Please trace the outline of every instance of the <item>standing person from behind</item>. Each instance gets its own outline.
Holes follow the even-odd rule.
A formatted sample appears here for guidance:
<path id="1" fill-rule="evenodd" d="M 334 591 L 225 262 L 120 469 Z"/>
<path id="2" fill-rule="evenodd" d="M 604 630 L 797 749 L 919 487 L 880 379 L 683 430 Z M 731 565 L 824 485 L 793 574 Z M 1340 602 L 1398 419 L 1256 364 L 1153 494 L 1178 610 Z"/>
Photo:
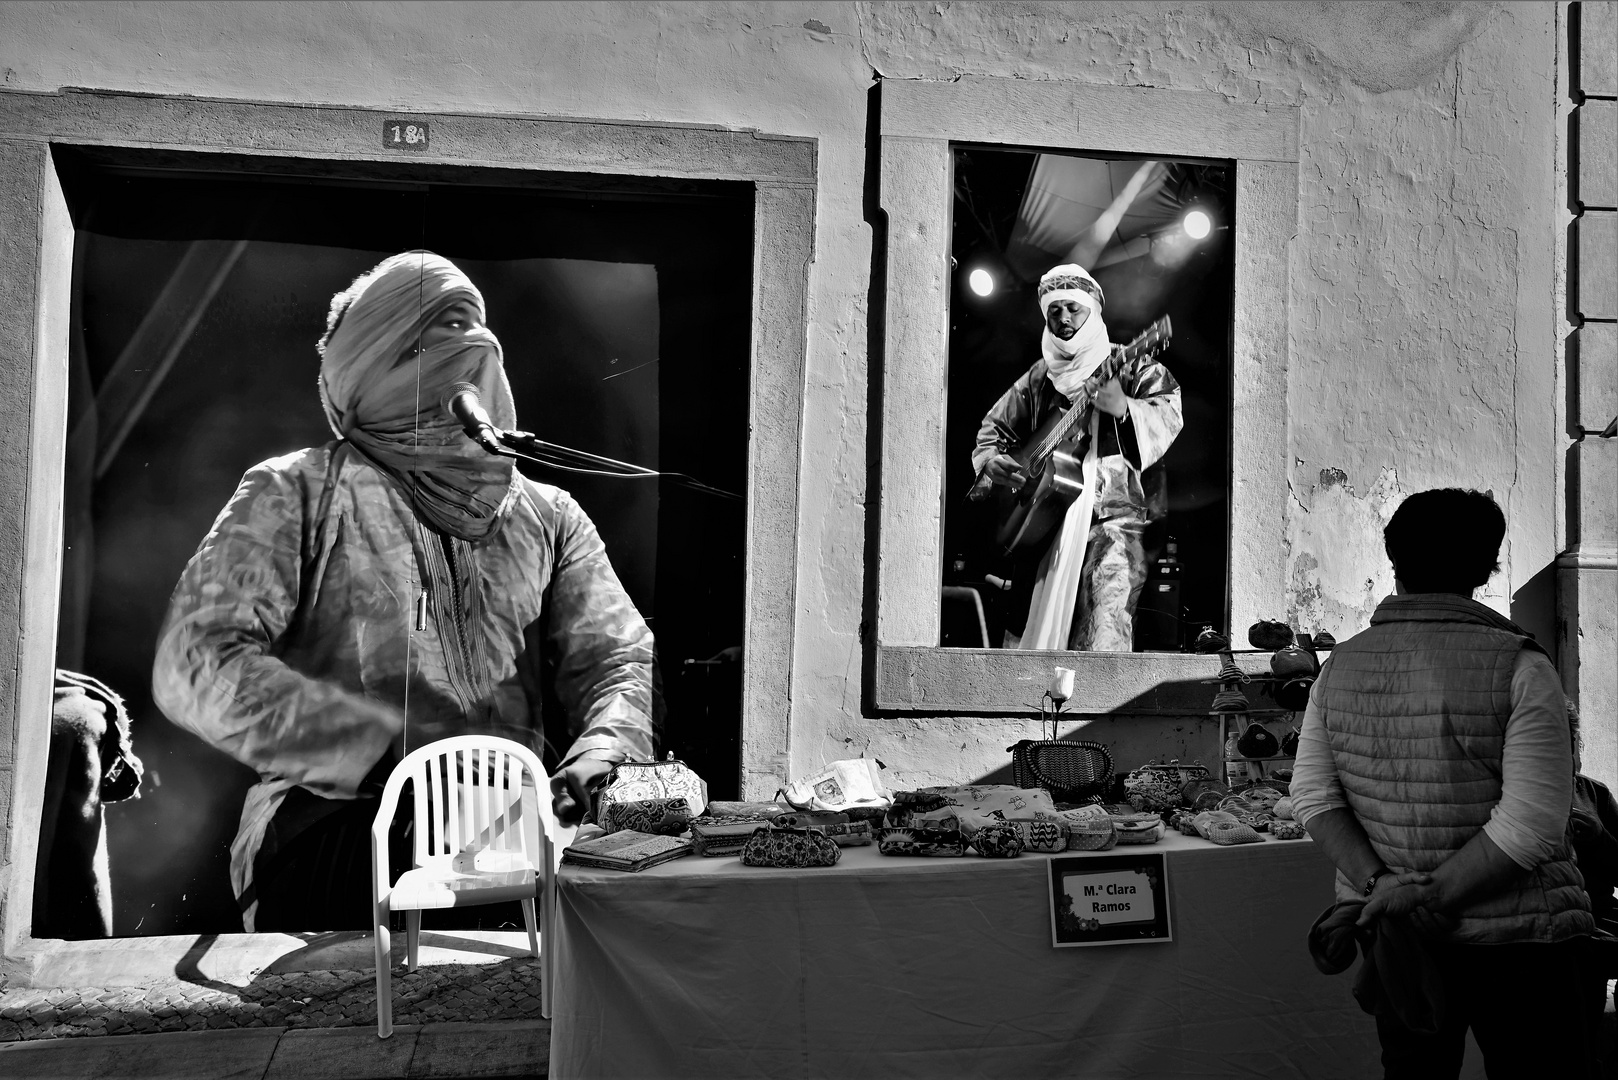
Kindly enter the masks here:
<path id="1" fill-rule="evenodd" d="M 1296 815 L 1337 868 L 1338 900 L 1365 899 L 1360 925 L 1406 917 L 1426 943 L 1442 985 L 1442 1011 L 1436 1034 L 1415 1033 L 1390 1014 L 1376 1016 L 1386 1078 L 1458 1077 L 1469 1027 L 1482 1050 L 1490 1078 L 1590 1076 L 1590 1042 L 1580 976 L 1580 951 L 1595 925 L 1566 834 L 1575 770 L 1560 678 L 1543 650 L 1519 627 L 1471 597 L 1497 567 L 1506 521 L 1491 496 L 1446 488 L 1413 494 L 1399 507 L 1383 533 L 1395 574 L 1395 594 L 1379 603 L 1368 629 L 1336 647 L 1322 669 L 1306 711 L 1291 790 Z"/>
<path id="2" fill-rule="evenodd" d="M 430 252 L 390 256 L 333 298 L 320 351 L 319 394 L 336 441 L 273 459 L 249 470 L 179 579 L 159 639 L 153 674 L 154 700 L 170 719 L 259 773 L 247 794 L 231 856 L 232 882 L 248 931 L 346 930 L 371 924 L 370 835 L 379 795 L 393 765 L 411 749 L 458 734 L 512 738 L 540 754 L 548 741 L 559 749 L 553 805 L 563 824 L 579 821 L 591 789 L 618 761 L 651 758 L 653 637 L 619 582 L 593 523 L 566 491 L 530 480 L 473 442 L 441 404 L 453 393 L 471 387 L 503 429 L 517 421 L 499 341 L 487 327 L 483 296 L 458 266 Z M 541 716 L 545 689 L 552 690 L 566 716 Z M 402 845 L 389 860 L 397 867 L 409 853 Z"/>

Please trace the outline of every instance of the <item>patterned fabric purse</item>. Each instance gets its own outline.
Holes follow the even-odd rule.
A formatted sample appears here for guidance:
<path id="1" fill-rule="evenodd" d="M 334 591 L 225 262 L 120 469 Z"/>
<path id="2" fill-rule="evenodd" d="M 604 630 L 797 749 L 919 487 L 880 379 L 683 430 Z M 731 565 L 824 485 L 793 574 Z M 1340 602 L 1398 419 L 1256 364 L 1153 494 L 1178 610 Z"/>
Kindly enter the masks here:
<path id="1" fill-rule="evenodd" d="M 662 799 L 684 798 L 692 816 L 702 815 L 707 807 L 707 784 L 697 774 L 682 762 L 670 759 L 658 762 L 623 762 L 615 765 L 603 783 L 596 789 L 594 797 L 594 821 L 603 824 L 610 809 L 616 803 Z"/>
<path id="2" fill-rule="evenodd" d="M 1109 818 L 1087 820 L 1073 821 L 1068 824 L 1067 850 L 1109 850 L 1117 844 L 1117 833 Z"/>
<path id="3" fill-rule="evenodd" d="M 699 857 L 738 856 L 753 833 L 769 824 L 769 819 L 762 817 L 727 816 L 723 817 L 701 817 L 693 820 L 690 825 L 692 849 Z"/>
<path id="4" fill-rule="evenodd" d="M 1130 805 L 1139 811 L 1161 812 L 1178 806 L 1183 799 L 1182 790 L 1193 781 L 1211 780 L 1209 770 L 1199 762 L 1189 766 L 1180 764 L 1177 759 L 1164 764 L 1151 762 L 1127 774 L 1124 781 L 1126 798 Z"/>
<path id="5" fill-rule="evenodd" d="M 687 800 L 683 797 L 614 802 L 608 805 L 599 824 L 605 833 L 629 830 L 661 835 L 676 836 L 686 831 L 693 817 Z"/>
<path id="6" fill-rule="evenodd" d="M 1068 830 L 1064 823 L 1054 820 L 1014 820 L 1005 823 L 1017 832 L 1023 849 L 1031 852 L 1052 853 L 1068 850 Z"/>
<path id="7" fill-rule="evenodd" d="M 799 868 L 835 865 L 840 860 L 841 849 L 822 832 L 812 829 L 787 828 L 771 825 L 756 830 L 747 840 L 741 851 L 741 862 L 747 866 Z"/>
<path id="8" fill-rule="evenodd" d="M 965 855 L 966 844 L 956 808 L 943 796 L 935 792 L 909 792 L 897 792 L 878 834 L 878 848 L 883 855 L 938 856 L 954 857 Z"/>
<path id="9" fill-rule="evenodd" d="M 1153 844 L 1159 841 L 1166 832 L 1166 827 L 1161 817 L 1155 813 L 1144 812 L 1140 813 L 1112 815 L 1110 819 L 1117 833 L 1117 844 Z"/>
<path id="10" fill-rule="evenodd" d="M 1011 823 L 985 825 L 978 830 L 972 840 L 972 845 L 980 855 L 987 857 L 1002 858 L 1017 857 L 1024 849 L 1024 845 L 1015 826 Z"/>
<path id="11" fill-rule="evenodd" d="M 776 815 L 771 824 L 791 828 L 806 828 L 818 830 L 833 840 L 839 847 L 858 846 L 867 846 L 872 843 L 873 829 L 868 821 L 850 821 L 848 813 L 828 811 L 795 811 Z"/>

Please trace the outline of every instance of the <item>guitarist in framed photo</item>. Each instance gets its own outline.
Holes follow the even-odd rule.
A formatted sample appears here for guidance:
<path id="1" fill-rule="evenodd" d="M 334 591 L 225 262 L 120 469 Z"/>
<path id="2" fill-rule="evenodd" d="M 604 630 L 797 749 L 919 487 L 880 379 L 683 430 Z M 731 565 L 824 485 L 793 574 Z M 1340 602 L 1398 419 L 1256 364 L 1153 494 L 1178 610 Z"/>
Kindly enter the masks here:
<path id="1" fill-rule="evenodd" d="M 1169 341 L 1168 320 L 1162 319 L 1128 347 L 1112 344 L 1103 318 L 1104 290 L 1077 264 L 1063 264 L 1044 273 L 1037 290 L 1043 323 L 1042 356 L 1006 391 L 983 418 L 972 457 L 977 479 L 969 499 L 995 498 L 1001 503 L 999 544 L 1014 563 L 1011 611 L 1027 611 L 1024 623 L 1007 627 L 1004 648 L 1132 652 L 1134 613 L 1148 570 L 1142 539 L 1147 524 L 1167 510 L 1161 459 L 1183 427 L 1180 386 L 1156 358 Z"/>

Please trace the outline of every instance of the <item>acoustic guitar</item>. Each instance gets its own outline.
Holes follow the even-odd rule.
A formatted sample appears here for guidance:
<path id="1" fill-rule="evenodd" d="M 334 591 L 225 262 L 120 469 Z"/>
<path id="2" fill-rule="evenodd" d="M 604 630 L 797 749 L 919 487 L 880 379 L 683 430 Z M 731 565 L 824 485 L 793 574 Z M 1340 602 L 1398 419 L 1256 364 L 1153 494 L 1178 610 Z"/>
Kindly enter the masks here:
<path id="1" fill-rule="evenodd" d="M 1036 549 L 1063 518 L 1083 489 L 1082 456 L 1074 452 L 1080 439 L 1088 432 L 1078 424 L 1100 388 L 1142 357 L 1154 357 L 1167 349 L 1173 336 L 1170 318 L 1164 315 L 1123 348 L 1114 350 L 1086 380 L 1067 411 L 1052 416 L 1018 447 L 1002 444 L 999 452 L 1011 455 L 1029 478 L 1015 495 L 1002 485 L 1003 500 L 996 540 L 1004 556 L 1022 555 Z"/>

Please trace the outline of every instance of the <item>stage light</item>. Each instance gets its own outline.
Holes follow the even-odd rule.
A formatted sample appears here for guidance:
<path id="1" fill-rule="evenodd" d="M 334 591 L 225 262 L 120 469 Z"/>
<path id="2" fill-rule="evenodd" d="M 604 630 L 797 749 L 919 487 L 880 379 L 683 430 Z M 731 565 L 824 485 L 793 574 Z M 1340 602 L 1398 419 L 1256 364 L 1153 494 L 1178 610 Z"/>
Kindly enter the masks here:
<path id="1" fill-rule="evenodd" d="M 974 293 L 983 297 L 987 297 L 993 292 L 995 285 L 992 275 L 985 269 L 979 268 L 971 271 L 968 281 L 969 286 Z"/>
<path id="2" fill-rule="evenodd" d="M 1200 210 L 1192 210 L 1186 214 L 1183 220 L 1183 229 L 1191 238 L 1199 240 L 1208 236 L 1211 230 L 1211 221 L 1207 214 Z"/>

